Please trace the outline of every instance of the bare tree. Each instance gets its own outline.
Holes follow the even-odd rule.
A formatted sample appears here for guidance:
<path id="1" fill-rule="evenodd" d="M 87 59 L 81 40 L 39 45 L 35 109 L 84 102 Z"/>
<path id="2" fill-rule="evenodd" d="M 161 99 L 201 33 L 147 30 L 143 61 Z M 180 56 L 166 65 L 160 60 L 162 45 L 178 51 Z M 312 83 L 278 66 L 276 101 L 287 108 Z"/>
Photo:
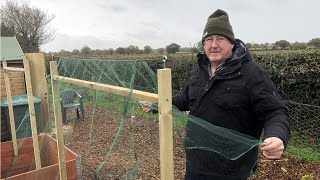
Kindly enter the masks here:
<path id="1" fill-rule="evenodd" d="M 54 37 L 55 30 L 50 28 L 50 22 L 56 17 L 53 15 L 49 15 L 45 12 L 35 7 L 31 7 L 28 2 L 24 1 L 12 1 L 8 0 L 1 6 L 1 21 L 8 27 L 14 27 L 14 33 L 18 40 L 20 44 L 22 49 L 25 53 L 32 52 L 39 52 L 39 47 L 44 44 L 52 40 Z"/>
<path id="2" fill-rule="evenodd" d="M 14 31 L 13 27 L 9 28 L 4 25 L 4 23 L 1 23 L 1 29 L 0 34 L 1 32 L 1 37 L 10 37 L 14 36 Z"/>

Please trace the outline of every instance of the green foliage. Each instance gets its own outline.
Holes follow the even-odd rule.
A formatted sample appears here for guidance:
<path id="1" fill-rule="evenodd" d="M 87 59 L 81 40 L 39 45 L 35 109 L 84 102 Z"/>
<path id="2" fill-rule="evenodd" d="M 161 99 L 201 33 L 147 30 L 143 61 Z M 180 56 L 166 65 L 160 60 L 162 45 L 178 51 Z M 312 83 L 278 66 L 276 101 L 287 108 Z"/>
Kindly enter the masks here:
<path id="1" fill-rule="evenodd" d="M 164 48 L 159 48 L 156 50 L 159 54 L 163 54 L 165 50 Z"/>
<path id="2" fill-rule="evenodd" d="M 108 48 L 107 52 L 106 50 L 107 54 L 113 55 L 114 51 L 113 48 Z"/>
<path id="3" fill-rule="evenodd" d="M 285 49 L 285 48 L 290 46 L 290 43 L 288 41 L 284 40 L 278 40 L 280 41 L 276 41 L 275 44 L 276 45 L 280 47 L 282 48 L 280 49 Z"/>
<path id="4" fill-rule="evenodd" d="M 121 54 L 119 55 L 124 55 L 125 53 L 125 49 L 122 47 L 120 47 L 116 49 L 116 53 Z"/>
<path id="5" fill-rule="evenodd" d="M 171 54 L 167 56 L 169 61 L 165 64 L 167 68 L 171 68 L 172 72 L 172 89 L 177 92 L 182 91 L 185 87 L 191 74 L 193 69 L 196 64 L 195 56 L 190 53 L 181 53 L 177 54 Z M 160 61 L 154 62 L 156 61 L 148 61 L 149 66 L 156 72 L 157 69 L 159 69 L 163 67 L 163 63 Z"/>
<path id="6" fill-rule="evenodd" d="M 315 38 L 311 40 L 307 43 L 310 45 L 312 45 L 316 47 L 320 47 L 320 38 Z"/>
<path id="7" fill-rule="evenodd" d="M 252 53 L 254 60 L 258 63 L 264 67 L 269 74 L 279 92 L 284 99 L 298 102 L 307 104 L 320 105 L 320 83 L 319 79 L 320 75 L 320 66 L 319 62 L 320 58 L 320 50 L 301 50 L 299 51 L 270 51 L 256 52 Z"/>
<path id="8" fill-rule="evenodd" d="M 198 48 L 200 52 L 204 52 L 204 48 L 202 42 L 202 40 L 200 40 L 197 45 L 197 49 Z"/>
<path id="9" fill-rule="evenodd" d="M 71 52 L 76 55 L 81 53 L 80 52 L 78 49 L 77 49 L 75 49 Z"/>
<path id="10" fill-rule="evenodd" d="M 311 162 L 320 162 L 320 156 L 319 145 L 320 147 L 319 131 L 316 130 L 315 126 L 318 127 L 316 119 L 315 121 L 306 120 L 300 115 L 292 113 L 291 112 L 290 116 L 293 122 L 292 123 L 292 130 L 290 139 L 289 144 L 285 152 L 287 154 L 290 156 L 303 160 Z M 297 108 L 304 108 L 300 106 L 298 107 L 289 107 L 290 109 Z M 312 119 L 317 118 L 317 115 L 313 115 Z M 309 113 L 313 112 L 314 108 L 311 111 L 311 109 L 307 112 Z M 299 125 L 299 127 L 296 126 Z M 310 128 L 307 127 L 309 126 Z"/>
<path id="11" fill-rule="evenodd" d="M 292 49 L 296 50 L 300 50 L 308 48 L 307 47 L 307 43 L 300 42 L 296 42 L 291 45 L 292 47 Z"/>
<path id="12" fill-rule="evenodd" d="M 81 48 L 81 52 L 83 55 L 87 55 L 91 53 L 91 48 L 86 45 Z"/>
<path id="13" fill-rule="evenodd" d="M 175 54 L 177 51 L 178 53 L 181 46 L 175 43 L 173 43 L 167 46 L 166 47 L 166 52 L 169 54 Z"/>
<path id="14" fill-rule="evenodd" d="M 130 54 L 141 54 L 143 51 L 140 50 L 139 47 L 131 45 L 129 45 L 129 47 L 127 49 L 127 53 Z"/>
<path id="15" fill-rule="evenodd" d="M 149 46 L 145 46 L 144 48 L 144 52 L 147 54 L 150 54 L 148 53 L 152 52 L 152 48 Z"/>
<path id="16" fill-rule="evenodd" d="M 246 45 L 246 47 L 250 49 L 251 47 L 252 49 L 252 45 L 253 44 L 249 43 L 244 44 Z"/>
<path id="17" fill-rule="evenodd" d="M 196 47 L 192 47 L 191 50 L 191 52 L 195 53 L 199 53 L 199 49 Z"/>
<path id="18" fill-rule="evenodd" d="M 320 163 L 320 154 L 317 149 L 312 149 L 314 148 L 304 146 L 304 147 L 294 145 L 289 145 L 286 151 L 286 154 L 293 157 L 297 159 L 305 160 L 306 161 Z"/>
<path id="19" fill-rule="evenodd" d="M 97 92 L 96 95 L 96 99 L 94 99 L 93 92 L 95 91 L 91 90 L 85 90 L 87 91 L 83 91 L 82 94 L 87 97 L 87 101 L 84 102 L 89 105 L 93 105 L 95 104 L 102 107 L 118 111 L 123 111 L 125 100 L 126 100 L 125 97 L 123 97 L 107 93 L 101 92 Z M 130 105 L 127 107 L 131 107 Z"/>

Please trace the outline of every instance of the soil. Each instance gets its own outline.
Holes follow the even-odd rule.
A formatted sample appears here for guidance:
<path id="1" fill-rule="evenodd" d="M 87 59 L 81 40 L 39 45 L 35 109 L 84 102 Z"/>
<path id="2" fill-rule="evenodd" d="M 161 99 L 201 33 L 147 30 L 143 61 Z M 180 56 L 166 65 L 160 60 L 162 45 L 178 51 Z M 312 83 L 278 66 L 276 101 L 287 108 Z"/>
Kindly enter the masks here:
<path id="1" fill-rule="evenodd" d="M 124 179 L 132 177 L 131 179 L 160 179 L 159 135 L 158 126 L 158 120 L 146 120 L 141 116 L 136 115 L 135 118 L 127 117 L 117 143 L 112 152 L 99 172 L 97 177 L 100 179 Z M 82 178 L 86 180 L 89 179 L 94 179 L 97 167 L 103 163 L 110 147 L 111 147 L 119 127 L 121 116 L 120 112 L 105 109 L 97 107 L 95 113 L 92 107 L 85 107 L 86 114 L 85 120 L 72 118 L 76 114 L 72 112 L 68 112 L 68 120 L 64 127 L 64 138 L 67 146 L 77 154 L 81 156 L 82 166 Z M 262 159 L 258 161 L 258 168 L 256 172 L 250 179 L 276 180 L 280 179 L 297 180 L 303 177 L 307 179 L 320 179 L 320 167 L 319 163 L 306 162 L 289 157 L 283 157 L 283 159 L 275 161 L 264 160 Z M 174 179 L 183 179 L 185 171 L 185 161 L 184 148 L 178 135 L 174 132 Z M 94 118 L 92 118 L 91 112 L 94 112 Z M 92 137 L 89 142 L 90 136 Z"/>

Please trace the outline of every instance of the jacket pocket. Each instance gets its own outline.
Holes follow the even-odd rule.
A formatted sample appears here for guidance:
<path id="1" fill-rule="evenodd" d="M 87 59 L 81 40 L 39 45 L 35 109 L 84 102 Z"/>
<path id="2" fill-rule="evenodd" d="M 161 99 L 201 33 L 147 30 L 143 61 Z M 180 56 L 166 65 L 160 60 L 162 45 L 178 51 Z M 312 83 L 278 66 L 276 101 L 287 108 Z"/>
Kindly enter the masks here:
<path id="1" fill-rule="evenodd" d="M 204 84 L 199 76 L 192 76 L 189 81 L 189 98 L 198 98 L 200 97 L 200 93 L 203 88 L 204 90 L 205 85 Z"/>
<path id="2" fill-rule="evenodd" d="M 221 92 L 217 97 L 215 100 L 215 104 L 217 104 L 220 108 L 225 109 L 233 109 L 240 108 L 240 107 L 244 108 L 248 107 L 248 103 L 249 101 L 247 87 L 246 89 L 245 83 L 238 83 L 240 84 L 232 83 L 226 83 L 224 87 L 222 88 Z"/>

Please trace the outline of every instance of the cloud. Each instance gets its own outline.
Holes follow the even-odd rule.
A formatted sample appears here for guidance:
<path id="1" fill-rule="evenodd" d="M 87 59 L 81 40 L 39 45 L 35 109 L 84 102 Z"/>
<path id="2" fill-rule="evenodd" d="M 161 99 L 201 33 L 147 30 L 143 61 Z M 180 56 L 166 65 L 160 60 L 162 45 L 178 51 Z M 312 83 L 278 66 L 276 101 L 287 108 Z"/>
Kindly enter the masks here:
<path id="1" fill-rule="evenodd" d="M 76 49 L 80 50 L 82 47 L 86 45 L 92 49 L 101 49 L 116 48 L 125 44 L 120 42 L 115 39 L 111 38 L 105 38 L 107 37 L 102 38 L 98 38 L 94 36 L 75 36 L 64 34 L 57 33 L 55 40 L 50 42 L 46 44 L 41 47 L 41 51 L 47 52 L 52 51 L 50 52 L 54 52 L 62 50 L 71 51 L 75 49 Z"/>
<path id="2" fill-rule="evenodd" d="M 75 3 L 71 1 L 57 0 L 56 4 L 48 0 L 39 1 L 37 0 L 30 0 L 34 5 L 38 5 L 42 9 L 47 9 L 50 14 L 55 14 L 56 18 L 53 22 L 52 27 L 57 29 L 54 41 L 44 45 L 41 49 L 59 51 L 62 49 L 68 50 L 79 49 L 85 45 L 93 49 L 127 47 L 131 45 L 142 47 L 149 44 L 152 48 L 164 47 L 171 43 L 176 43 L 184 47 L 189 47 L 191 44 L 196 43 L 201 39 L 201 35 L 208 16 L 219 8 L 227 11 L 236 37 L 241 39 L 245 42 L 250 42 L 263 43 L 267 42 L 271 43 L 281 39 L 291 42 L 297 41 L 306 42 L 313 38 L 320 37 L 320 24 L 315 22 L 320 15 L 318 8 L 320 5 L 320 0 L 308 0 L 308 4 L 300 0 L 278 0 L 260 1 L 242 0 L 241 2 L 235 1 L 228 2 L 224 1 L 203 0 L 201 3 L 190 0 L 177 0 L 173 1 L 165 0 L 161 1 L 153 0 L 137 0 L 133 1 L 127 0 L 93 0 L 89 3 L 84 0 L 77 1 L 77 5 L 70 11 L 69 6 Z"/>
<path id="3" fill-rule="evenodd" d="M 118 5 L 112 5 L 110 8 L 112 11 L 117 13 L 126 11 L 126 8 L 124 6 Z"/>
<path id="4" fill-rule="evenodd" d="M 98 4 L 98 8 L 99 7 L 105 11 L 110 11 L 114 13 L 122 13 L 127 11 L 127 9 L 124 5 L 116 4 L 100 4 L 102 3 Z"/>
<path id="5" fill-rule="evenodd" d="M 159 37 L 158 35 L 157 37 L 157 32 L 153 30 L 143 30 L 143 31 L 136 33 L 132 33 L 128 32 L 127 34 L 129 38 L 133 38 L 139 41 L 148 41 L 152 39 L 158 39 Z"/>

